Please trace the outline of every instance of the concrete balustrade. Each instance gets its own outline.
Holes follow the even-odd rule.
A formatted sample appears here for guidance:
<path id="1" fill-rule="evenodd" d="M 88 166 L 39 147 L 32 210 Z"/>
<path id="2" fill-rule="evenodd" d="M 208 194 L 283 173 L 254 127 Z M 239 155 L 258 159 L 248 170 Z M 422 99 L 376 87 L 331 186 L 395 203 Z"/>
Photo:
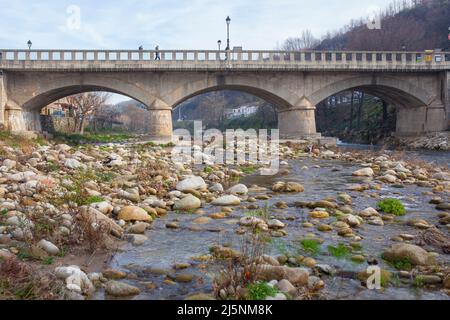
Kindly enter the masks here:
<path id="1" fill-rule="evenodd" d="M 48 70 L 55 70 L 78 69 L 82 70 L 99 69 L 117 70 L 124 69 L 128 70 L 132 68 L 139 69 L 224 69 L 228 68 L 247 69 L 281 69 L 304 70 L 314 69 L 335 70 L 379 70 L 384 71 L 393 70 L 450 70 L 450 53 L 444 52 L 431 53 L 432 61 L 425 61 L 426 52 L 374 52 L 356 51 L 352 52 L 344 51 L 305 51 L 299 52 L 254 50 L 250 51 L 184 50 L 159 50 L 160 61 L 155 61 L 156 51 L 152 50 L 22 50 L 0 49 L 0 69 L 11 70 L 25 69 Z"/>

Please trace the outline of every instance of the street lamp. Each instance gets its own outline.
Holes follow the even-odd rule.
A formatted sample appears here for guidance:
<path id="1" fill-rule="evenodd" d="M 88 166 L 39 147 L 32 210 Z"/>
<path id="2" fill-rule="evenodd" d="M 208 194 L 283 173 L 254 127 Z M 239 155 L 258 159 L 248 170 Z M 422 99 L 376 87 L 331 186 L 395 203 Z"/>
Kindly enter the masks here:
<path id="1" fill-rule="evenodd" d="M 220 52 L 222 41 L 221 40 L 218 40 L 217 44 L 218 42 L 218 49 Z"/>
<path id="2" fill-rule="evenodd" d="M 230 50 L 230 26 L 231 20 L 229 16 L 226 18 L 227 28 L 227 46 L 226 50 Z"/>
<path id="3" fill-rule="evenodd" d="M 32 44 L 32 43 L 30 39 L 27 43 L 29 50 L 31 50 Z"/>

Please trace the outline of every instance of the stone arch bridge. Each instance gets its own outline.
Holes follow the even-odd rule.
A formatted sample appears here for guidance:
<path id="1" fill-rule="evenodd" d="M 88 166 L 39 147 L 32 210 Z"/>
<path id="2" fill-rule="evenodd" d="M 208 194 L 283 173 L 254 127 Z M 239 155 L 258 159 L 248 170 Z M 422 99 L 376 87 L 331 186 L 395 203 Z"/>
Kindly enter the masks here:
<path id="1" fill-rule="evenodd" d="M 281 137 L 291 139 L 317 136 L 315 121 L 315 105 L 328 97 L 349 89 L 359 89 L 383 99 L 397 108 L 397 135 L 411 135 L 449 130 L 450 112 L 450 55 L 444 53 L 398 52 L 334 52 L 223 51 L 173 50 L 160 52 L 161 61 L 154 61 L 155 51 L 35 50 L 0 50 L 0 123 L 12 131 L 40 131 L 39 111 L 46 105 L 66 96 L 87 91 L 106 91 L 126 95 L 146 105 L 150 111 L 150 134 L 155 137 L 170 137 L 172 133 L 172 110 L 179 104 L 189 98 L 209 91 L 225 89 L 241 90 L 260 97 L 276 106 L 279 116 L 279 126 Z"/>

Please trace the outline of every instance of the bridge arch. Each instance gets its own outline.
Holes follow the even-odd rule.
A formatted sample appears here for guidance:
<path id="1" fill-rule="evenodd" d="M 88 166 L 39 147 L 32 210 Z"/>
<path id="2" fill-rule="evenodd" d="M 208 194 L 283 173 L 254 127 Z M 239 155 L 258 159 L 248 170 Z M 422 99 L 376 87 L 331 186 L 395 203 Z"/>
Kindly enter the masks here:
<path id="1" fill-rule="evenodd" d="M 146 106 L 150 112 L 149 117 L 149 134 L 156 136 L 171 136 L 171 117 L 161 110 L 169 110 L 170 115 L 170 107 L 163 101 L 156 96 L 151 94 L 145 86 L 136 81 L 127 81 L 127 77 L 120 77 L 120 75 L 107 75 L 97 74 L 93 76 L 75 73 L 70 75 L 64 74 L 56 74 L 43 81 L 39 81 L 35 75 L 27 75 L 24 87 L 25 89 L 23 93 L 15 95 L 16 100 L 10 102 L 11 107 L 7 116 L 14 119 L 20 119 L 13 122 L 12 131 L 41 131 L 40 118 L 39 114 L 41 109 L 55 101 L 68 96 L 85 92 L 92 92 L 99 91 L 120 94 L 126 96 L 139 102 Z M 28 84 L 33 82 L 33 86 Z"/>
<path id="2" fill-rule="evenodd" d="M 177 86 L 174 90 L 168 92 L 163 96 L 163 100 L 169 102 L 173 111 L 181 103 L 193 97 L 213 91 L 229 90 L 245 92 L 260 98 L 273 105 L 278 115 L 278 126 L 281 137 L 298 137 L 299 131 L 301 135 L 315 135 L 316 131 L 314 117 L 314 110 L 305 105 L 304 97 L 296 87 L 291 88 L 289 84 L 296 84 L 295 75 L 292 79 L 292 83 L 287 80 L 293 75 L 286 75 L 274 74 L 270 77 L 262 77 L 258 75 L 242 74 L 215 74 L 214 76 L 209 75 L 201 80 L 186 82 Z M 292 119 L 290 111 L 296 109 L 296 116 Z"/>
<path id="3" fill-rule="evenodd" d="M 196 96 L 211 92 L 228 90 L 235 91 L 239 91 L 247 93 L 253 95 L 262 99 L 270 103 L 277 109 L 281 109 L 290 108 L 291 104 L 283 98 L 273 93 L 260 88 L 250 86 L 246 85 L 217 85 L 203 88 L 202 88 L 194 92 L 189 93 L 181 98 L 172 103 L 172 109 L 174 109 L 181 104 L 186 101 Z"/>
<path id="4" fill-rule="evenodd" d="M 445 109 L 442 101 L 436 98 L 436 92 L 430 92 L 404 79 L 400 81 L 394 77 L 373 75 L 360 76 L 339 80 L 324 86 L 308 96 L 309 101 L 315 106 L 329 97 L 345 91 L 354 90 L 362 91 L 366 93 L 379 98 L 396 107 L 397 116 L 396 133 L 400 135 L 406 135 L 417 134 L 423 132 L 427 132 L 445 130 L 445 123 L 441 120 L 445 118 Z"/>
<path id="5" fill-rule="evenodd" d="M 429 92 L 407 81 L 400 81 L 394 77 L 378 76 L 360 76 L 336 81 L 323 87 L 311 94 L 308 98 L 312 104 L 316 105 L 331 96 L 344 91 L 353 90 L 361 90 L 385 100 L 397 106 L 406 107 L 421 107 L 429 105 L 433 102 L 434 98 Z"/>

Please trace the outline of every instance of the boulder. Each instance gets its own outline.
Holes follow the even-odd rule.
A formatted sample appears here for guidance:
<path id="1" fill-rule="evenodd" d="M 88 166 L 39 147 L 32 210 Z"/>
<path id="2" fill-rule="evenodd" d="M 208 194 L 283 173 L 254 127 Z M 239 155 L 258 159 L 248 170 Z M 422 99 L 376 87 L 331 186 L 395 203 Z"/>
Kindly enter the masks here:
<path id="1" fill-rule="evenodd" d="M 77 160 L 75 159 L 67 159 L 64 164 L 65 167 L 70 169 L 85 168 L 86 166 Z"/>
<path id="2" fill-rule="evenodd" d="M 82 219 L 86 221 L 90 221 L 92 223 L 97 222 L 102 222 L 107 223 L 111 230 L 111 234 L 112 234 L 117 237 L 121 237 L 123 233 L 123 229 L 116 222 L 105 215 L 99 211 L 93 208 L 89 207 L 82 207 L 78 216 L 77 217 L 78 219 Z"/>
<path id="3" fill-rule="evenodd" d="M 104 214 L 107 215 L 111 214 L 114 208 L 111 204 L 105 201 L 101 202 L 91 204 L 91 208 L 92 207 Z"/>
<path id="4" fill-rule="evenodd" d="M 119 220 L 130 221 L 152 221 L 152 217 L 143 209 L 139 207 L 135 206 L 126 206 L 119 211 L 118 218 Z"/>
<path id="5" fill-rule="evenodd" d="M 228 195 L 217 198 L 212 203 L 212 204 L 218 206 L 235 206 L 240 204 L 241 202 L 241 200 L 237 197 L 233 195 Z"/>
<path id="6" fill-rule="evenodd" d="M 181 181 L 176 185 L 176 189 L 183 192 L 187 190 L 200 190 L 207 189 L 207 186 L 205 182 L 202 177 L 196 176 L 191 176 Z"/>
<path id="7" fill-rule="evenodd" d="M 77 266 L 70 266 L 68 267 L 59 267 L 55 269 L 56 276 L 60 279 L 65 280 L 67 289 L 75 292 L 81 294 L 92 295 L 96 289 L 86 274 Z"/>
<path id="8" fill-rule="evenodd" d="M 352 173 L 353 176 L 366 177 L 373 177 L 374 173 L 373 169 L 369 168 L 364 168 L 359 170 L 358 170 Z"/>
<path id="9" fill-rule="evenodd" d="M 258 269 L 257 274 L 258 279 L 264 281 L 281 280 L 285 279 L 289 281 L 292 285 L 299 286 L 304 286 L 308 284 L 308 280 L 309 274 L 308 270 L 303 268 L 292 268 L 284 266 L 258 265 Z"/>
<path id="10" fill-rule="evenodd" d="M 227 192 L 231 194 L 242 195 L 246 195 L 248 193 L 248 189 L 245 185 L 241 184 L 237 184 L 239 185 L 236 185 L 227 190 Z"/>
<path id="11" fill-rule="evenodd" d="M 398 243 L 400 244 L 395 244 L 389 249 L 384 252 L 383 258 L 389 261 L 396 261 L 404 259 L 408 259 L 408 261 L 414 265 L 420 265 L 425 266 L 433 264 L 434 260 L 433 256 L 430 255 L 427 251 L 422 248 L 415 245 L 403 243 Z"/>
<path id="12" fill-rule="evenodd" d="M 37 245 L 39 247 L 49 254 L 54 256 L 59 254 L 60 251 L 58 247 L 49 241 L 42 239 L 44 240 L 39 241 Z"/>
<path id="13" fill-rule="evenodd" d="M 106 283 L 106 287 L 105 289 L 107 294 L 108 294 L 115 297 L 121 297 L 134 296 L 140 294 L 140 289 L 131 285 L 113 280 L 110 280 L 110 281 Z"/>
<path id="14" fill-rule="evenodd" d="M 190 194 L 179 200 L 175 201 L 174 206 L 174 210 L 192 210 L 197 209 L 201 207 L 201 200 L 193 195 Z"/>
<path id="15" fill-rule="evenodd" d="M 224 190 L 223 186 L 221 185 L 223 184 L 218 183 L 214 183 L 214 184 L 210 186 L 209 191 L 211 192 L 215 192 L 222 193 Z"/>

